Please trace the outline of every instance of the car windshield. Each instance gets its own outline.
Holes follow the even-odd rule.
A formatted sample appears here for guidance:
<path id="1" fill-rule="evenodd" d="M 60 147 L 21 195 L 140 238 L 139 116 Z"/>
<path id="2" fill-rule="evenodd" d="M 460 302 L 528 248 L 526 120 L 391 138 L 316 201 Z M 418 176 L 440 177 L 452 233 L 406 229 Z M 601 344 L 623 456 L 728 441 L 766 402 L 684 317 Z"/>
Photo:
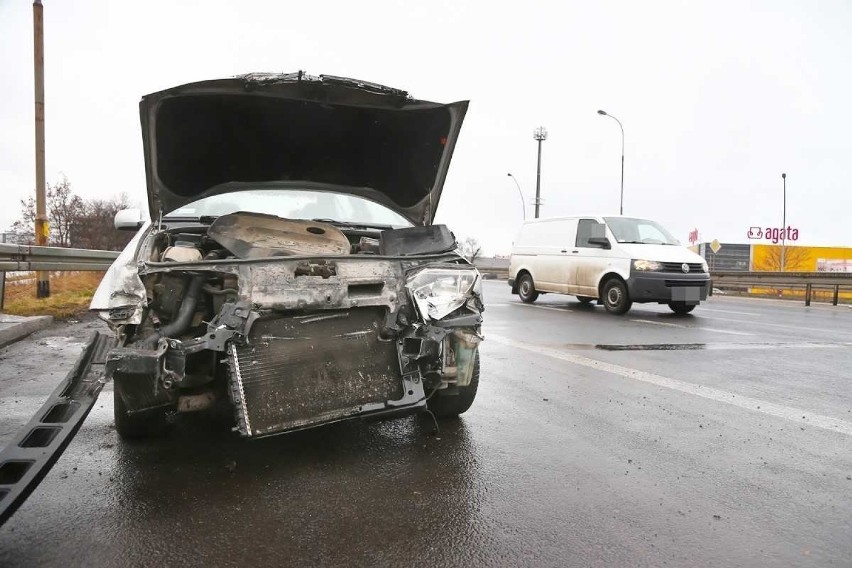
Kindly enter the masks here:
<path id="1" fill-rule="evenodd" d="M 164 219 L 198 219 L 202 217 L 216 217 L 236 212 L 250 212 L 268 214 L 291 219 L 319 219 L 346 224 L 365 225 L 373 227 L 408 227 L 412 224 L 400 215 L 384 206 L 369 200 L 355 196 L 331 192 L 302 190 L 278 190 L 259 189 L 227 193 L 207 197 L 188 204 L 168 214 Z"/>
<path id="2" fill-rule="evenodd" d="M 619 243 L 659 244 L 668 245 L 680 245 L 679 241 L 672 236 L 667 230 L 657 223 L 651 220 L 634 218 L 618 217 L 605 217 L 604 220 Z"/>

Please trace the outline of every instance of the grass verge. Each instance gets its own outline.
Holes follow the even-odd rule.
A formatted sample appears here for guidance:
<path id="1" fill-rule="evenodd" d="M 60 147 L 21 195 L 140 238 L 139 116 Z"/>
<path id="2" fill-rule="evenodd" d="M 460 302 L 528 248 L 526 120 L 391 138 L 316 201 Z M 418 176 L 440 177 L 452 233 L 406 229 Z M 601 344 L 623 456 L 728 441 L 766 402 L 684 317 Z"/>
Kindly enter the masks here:
<path id="1" fill-rule="evenodd" d="M 25 283 L 17 283 L 7 282 L 5 289 L 4 313 L 23 316 L 50 315 L 57 319 L 66 319 L 87 310 L 92 297 L 103 276 L 104 272 L 65 272 L 51 274 L 50 283 L 51 294 L 49 298 L 40 299 L 36 298 L 35 272 L 32 280 Z"/>

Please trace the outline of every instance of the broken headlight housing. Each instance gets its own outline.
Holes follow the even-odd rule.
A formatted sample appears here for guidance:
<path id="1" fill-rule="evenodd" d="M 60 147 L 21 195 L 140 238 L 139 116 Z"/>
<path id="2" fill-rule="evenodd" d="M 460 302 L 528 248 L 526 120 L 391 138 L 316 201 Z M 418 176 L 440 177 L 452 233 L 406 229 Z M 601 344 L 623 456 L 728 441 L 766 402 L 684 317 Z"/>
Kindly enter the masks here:
<path id="1" fill-rule="evenodd" d="M 479 272 L 473 267 L 462 267 L 456 268 L 442 267 L 440 268 L 425 268 L 409 276 L 406 286 L 424 321 L 439 320 L 466 305 L 473 311 L 477 313 L 481 311 L 481 278 Z"/>

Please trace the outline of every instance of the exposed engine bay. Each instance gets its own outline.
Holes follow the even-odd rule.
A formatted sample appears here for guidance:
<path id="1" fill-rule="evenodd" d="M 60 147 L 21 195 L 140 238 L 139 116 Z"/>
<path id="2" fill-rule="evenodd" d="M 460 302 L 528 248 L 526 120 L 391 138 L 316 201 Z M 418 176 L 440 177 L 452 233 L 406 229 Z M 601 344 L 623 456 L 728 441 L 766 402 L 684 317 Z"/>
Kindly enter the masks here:
<path id="1" fill-rule="evenodd" d="M 389 229 L 286 218 L 256 213 L 238 212 L 175 227 L 159 226 L 139 240 L 134 259 L 112 275 L 114 295 L 137 299 L 101 312 L 118 334 L 120 346 L 109 353 L 105 373 L 115 381 L 117 424 L 120 409 L 125 415 L 125 434 L 135 435 L 134 418 L 149 430 L 154 415 L 160 425 L 171 421 L 179 413 L 209 410 L 218 402 L 228 402 L 233 406 L 236 431 L 245 436 L 263 436 L 336 421 L 354 416 L 402 412 L 443 405 L 458 409 L 458 394 L 478 383 L 478 356 L 483 306 L 479 272 L 457 253 L 455 238 L 444 225 Z"/>

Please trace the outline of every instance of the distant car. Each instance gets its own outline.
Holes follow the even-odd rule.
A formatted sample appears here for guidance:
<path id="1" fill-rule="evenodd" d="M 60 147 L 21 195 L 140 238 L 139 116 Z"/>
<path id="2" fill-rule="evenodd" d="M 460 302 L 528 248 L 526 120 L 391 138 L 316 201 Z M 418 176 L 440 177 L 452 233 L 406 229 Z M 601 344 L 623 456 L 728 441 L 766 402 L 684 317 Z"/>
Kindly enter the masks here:
<path id="1" fill-rule="evenodd" d="M 445 226 L 432 224 L 468 102 L 441 104 L 412 99 L 406 92 L 357 80 L 327 76 L 314 77 L 302 74 L 256 74 L 184 85 L 142 97 L 140 105 L 150 221 L 142 221 L 139 211 L 125 210 L 116 215 L 116 226 L 139 231 L 105 276 L 90 305 L 117 333 L 119 345 L 107 355 L 106 373 L 115 383 L 114 407 L 117 432 L 125 438 L 162 434 L 180 413 L 210 410 L 220 402 L 232 406 L 236 431 L 250 437 L 287 432 L 359 416 L 393 416 L 426 409 L 441 417 L 463 414 L 473 403 L 478 387 L 482 304 L 480 272 L 458 254 L 455 238 Z"/>
<path id="2" fill-rule="evenodd" d="M 664 227 L 652 220 L 620 216 L 579 216 L 526 221 L 515 240 L 510 263 L 509 284 L 523 302 L 534 302 L 540 293 L 557 293 L 575 295 L 583 304 L 602 303 L 609 313 L 625 314 L 634 302 L 667 304 L 675 314 L 687 314 L 707 298 L 710 282 L 707 264 L 701 257 L 682 246 Z"/>

